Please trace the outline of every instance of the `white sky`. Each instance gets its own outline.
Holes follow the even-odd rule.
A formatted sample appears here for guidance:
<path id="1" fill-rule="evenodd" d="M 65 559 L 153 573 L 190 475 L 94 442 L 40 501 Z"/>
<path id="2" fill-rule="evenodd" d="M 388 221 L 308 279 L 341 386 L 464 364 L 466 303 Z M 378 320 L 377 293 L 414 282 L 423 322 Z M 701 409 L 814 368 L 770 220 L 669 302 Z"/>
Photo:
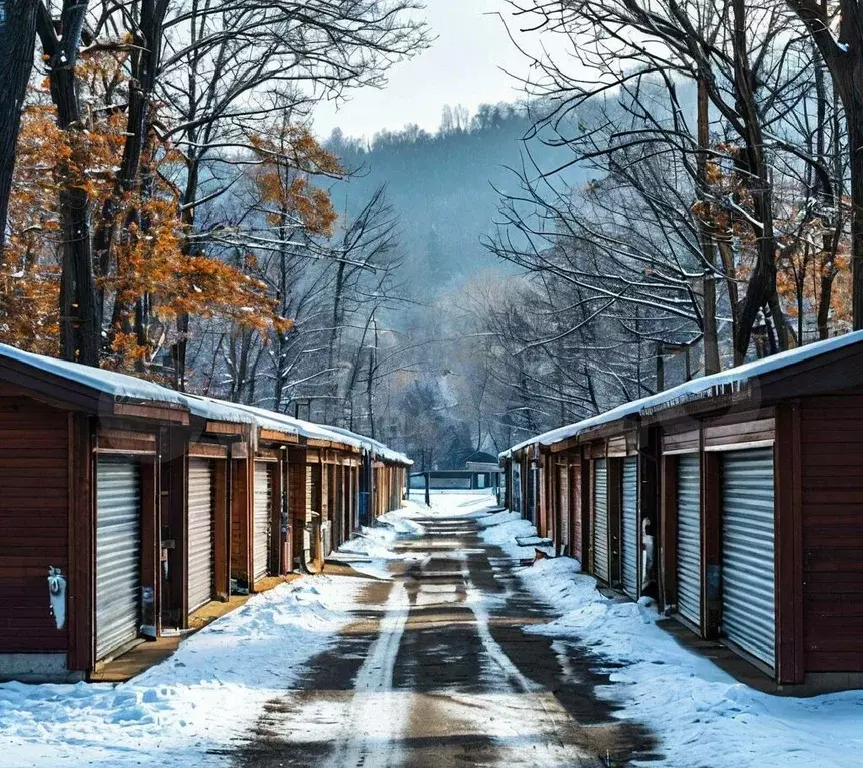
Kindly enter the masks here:
<path id="1" fill-rule="evenodd" d="M 478 104 L 515 100 L 522 96 L 519 83 L 502 69 L 522 77 L 528 73 L 529 62 L 511 41 L 500 16 L 504 17 L 516 35 L 520 21 L 512 17 L 512 8 L 503 0 L 426 0 L 425 17 L 436 39 L 430 48 L 413 59 L 396 65 L 390 72 L 388 86 L 383 90 L 367 88 L 352 92 L 349 101 L 338 108 L 329 103 L 319 105 L 314 114 L 315 131 L 324 138 L 338 125 L 349 136 L 370 136 L 382 129 L 399 129 L 410 122 L 430 131 L 437 130 L 444 105 L 463 104 L 473 114 Z M 535 50 L 539 35 L 533 34 L 520 36 L 520 42 Z"/>

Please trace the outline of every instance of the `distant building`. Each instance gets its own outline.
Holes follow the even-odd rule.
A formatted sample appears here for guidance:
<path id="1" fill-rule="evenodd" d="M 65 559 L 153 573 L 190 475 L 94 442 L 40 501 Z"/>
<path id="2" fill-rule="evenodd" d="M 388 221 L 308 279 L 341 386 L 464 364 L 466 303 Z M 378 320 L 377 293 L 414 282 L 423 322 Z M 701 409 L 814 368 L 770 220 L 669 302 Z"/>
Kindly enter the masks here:
<path id="1" fill-rule="evenodd" d="M 477 472 L 493 473 L 500 470 L 499 464 L 497 458 L 491 454 L 482 451 L 478 451 L 468 457 L 465 463 L 465 469 Z"/>
<path id="2" fill-rule="evenodd" d="M 465 469 L 435 470 L 424 473 L 413 473 L 410 477 L 410 488 L 415 489 L 425 488 L 427 475 L 430 490 L 448 490 L 454 491 L 483 490 L 495 491 L 500 483 L 500 467 L 496 458 L 492 455 L 481 451 L 477 451 L 469 456 L 465 463 Z"/>

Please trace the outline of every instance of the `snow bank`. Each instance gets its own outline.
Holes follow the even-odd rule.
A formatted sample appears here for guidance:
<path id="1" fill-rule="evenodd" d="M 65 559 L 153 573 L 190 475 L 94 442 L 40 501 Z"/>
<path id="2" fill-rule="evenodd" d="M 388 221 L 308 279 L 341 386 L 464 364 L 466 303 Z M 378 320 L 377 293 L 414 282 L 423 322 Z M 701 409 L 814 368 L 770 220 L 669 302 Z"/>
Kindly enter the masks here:
<path id="1" fill-rule="evenodd" d="M 829 767 L 863 766 L 863 692 L 854 692 L 826 695 L 809 699 L 782 698 L 761 693 L 739 683 L 706 659 L 681 647 L 673 637 L 656 625 L 659 616 L 651 600 L 643 598 L 639 603 L 607 599 L 597 591 L 594 578 L 581 574 L 579 562 L 571 558 L 543 559 L 518 571 L 528 588 L 560 617 L 548 624 L 529 627 L 529 631 L 579 643 L 609 662 L 611 684 L 599 692 L 622 706 L 616 716 L 644 722 L 660 736 L 665 765 L 681 768 L 709 766 L 716 768 L 784 768 L 788 766 Z M 489 518 L 490 526 L 481 533 L 486 543 L 495 544 L 515 558 L 530 556 L 533 548 L 517 546 L 514 537 L 535 534 L 533 526 L 508 512 Z"/>
<path id="2" fill-rule="evenodd" d="M 536 528 L 529 522 L 516 513 L 505 511 L 485 516 L 477 521 L 481 539 L 488 545 L 499 547 L 508 555 L 516 559 L 534 558 L 537 550 L 543 551 L 548 555 L 552 554 L 552 548 L 545 546 L 521 546 L 517 540 L 536 535 Z M 578 563 L 574 560 L 569 561 L 573 563 Z"/>
<path id="3" fill-rule="evenodd" d="M 247 734 L 266 701 L 285 692 L 301 672 L 305 661 L 328 646 L 340 629 L 352 620 L 348 610 L 361 583 L 351 578 L 321 576 L 285 584 L 250 599 L 247 604 L 185 640 L 175 655 L 126 684 L 27 685 L 16 683 L 0 684 L 0 763 L 6 768 L 85 765 L 105 768 L 130 765 L 182 765 L 211 766 L 225 764 L 223 758 L 206 752 L 224 749 Z"/>
<path id="4" fill-rule="evenodd" d="M 363 527 L 355 537 L 342 545 L 335 554 L 336 559 L 350 565 L 353 570 L 368 576 L 379 579 L 392 579 L 395 573 L 389 566 L 395 561 L 423 561 L 428 556 L 424 553 L 408 552 L 397 553 L 393 550 L 400 535 L 418 536 L 424 534 L 424 529 L 420 524 L 397 511 L 388 513 L 378 518 L 378 524 L 373 527 Z"/>

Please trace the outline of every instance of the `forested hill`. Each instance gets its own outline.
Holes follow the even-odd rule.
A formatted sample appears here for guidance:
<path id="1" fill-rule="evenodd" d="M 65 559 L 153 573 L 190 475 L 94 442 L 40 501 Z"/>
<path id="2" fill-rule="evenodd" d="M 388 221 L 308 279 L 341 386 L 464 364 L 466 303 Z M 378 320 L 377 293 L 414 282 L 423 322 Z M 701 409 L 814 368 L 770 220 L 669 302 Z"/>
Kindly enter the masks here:
<path id="1" fill-rule="evenodd" d="M 509 104 L 481 106 L 470 120 L 457 108 L 455 120 L 449 120 L 447 110 L 440 130 L 433 135 L 409 125 L 403 131 L 378 133 L 370 144 L 346 137 L 350 127 L 334 131 L 327 144 L 355 174 L 346 182 L 336 183 L 332 189 L 333 202 L 340 213 L 354 213 L 379 185 L 387 184 L 389 200 L 400 217 L 400 230 L 410 286 L 434 293 L 491 265 L 503 266 L 481 246 L 481 236 L 492 231 L 499 202 L 498 190 L 516 192 L 519 184 L 515 172 L 522 168 L 525 145 L 523 138 L 531 127 L 531 119 L 523 108 Z M 535 139 L 526 145 L 543 168 L 554 164 L 554 155 L 565 157 L 564 150 L 553 150 Z"/>

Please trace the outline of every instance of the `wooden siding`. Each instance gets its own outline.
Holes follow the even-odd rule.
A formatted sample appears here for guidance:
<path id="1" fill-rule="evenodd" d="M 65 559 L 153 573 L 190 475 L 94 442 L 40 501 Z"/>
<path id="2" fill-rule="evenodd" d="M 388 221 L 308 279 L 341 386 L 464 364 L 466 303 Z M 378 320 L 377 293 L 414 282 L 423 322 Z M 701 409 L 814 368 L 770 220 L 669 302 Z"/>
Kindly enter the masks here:
<path id="1" fill-rule="evenodd" d="M 772 416 L 768 418 L 758 418 L 741 423 L 727 424 L 720 423 L 704 426 L 704 445 L 706 449 L 715 448 L 742 447 L 748 444 L 759 444 L 768 443 L 774 439 L 775 433 L 775 420 Z"/>
<path id="2" fill-rule="evenodd" d="M 293 561 L 301 555 L 304 545 L 304 533 L 306 521 L 306 463 L 300 463 L 295 456 L 291 456 L 288 467 L 289 497 L 289 513 L 292 535 L 292 561 L 290 565 L 291 569 L 296 565 Z"/>
<path id="3" fill-rule="evenodd" d="M 805 400 L 801 407 L 803 553 L 804 664 L 807 672 L 863 671 L 863 643 L 859 640 L 863 629 L 863 469 L 863 397 L 832 397 Z"/>
<path id="4" fill-rule="evenodd" d="M 26 651 L 61 652 L 68 649 L 67 629 L 58 630 L 48 608 L 47 574 L 49 566 L 59 567 L 68 577 L 69 495 L 69 421 L 66 413 L 23 398 L 0 398 L 0 568 L 0 652 Z"/>
<path id="5" fill-rule="evenodd" d="M 666 454 L 689 453 L 700 451 L 700 429 L 696 428 L 678 432 L 665 432 L 662 437 L 662 452 Z"/>
<path id="6" fill-rule="evenodd" d="M 231 533 L 230 551 L 231 559 L 231 574 L 232 578 L 248 583 L 250 571 L 249 562 L 249 543 L 250 487 L 248 474 L 250 462 L 246 459 L 232 462 L 232 484 Z"/>

